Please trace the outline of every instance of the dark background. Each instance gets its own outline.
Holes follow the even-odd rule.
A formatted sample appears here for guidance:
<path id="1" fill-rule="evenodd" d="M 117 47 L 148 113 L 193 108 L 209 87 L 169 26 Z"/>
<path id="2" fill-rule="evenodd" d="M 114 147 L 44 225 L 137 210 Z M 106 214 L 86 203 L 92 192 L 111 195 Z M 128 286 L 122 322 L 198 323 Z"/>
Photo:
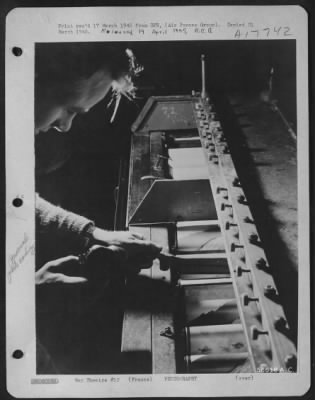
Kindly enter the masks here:
<path id="1" fill-rule="evenodd" d="M 150 95 L 171 95 L 190 94 L 192 90 L 201 91 L 201 54 L 206 55 L 206 72 L 207 90 L 212 94 L 222 96 L 235 92 L 258 97 L 268 89 L 268 82 L 271 68 L 274 68 L 272 96 L 278 100 L 279 106 L 295 130 L 296 123 L 296 87 L 295 40 L 287 41 L 242 41 L 168 42 L 114 43 L 123 48 L 130 47 L 134 52 L 139 62 L 144 66 L 144 70 L 136 82 L 138 99 L 133 102 L 123 99 L 113 124 L 109 122 L 114 108 L 106 109 L 110 99 L 110 94 L 87 114 L 76 118 L 70 133 L 62 135 L 55 131 L 41 134 L 36 137 L 36 146 L 37 176 L 37 189 L 43 197 L 95 220 L 98 225 L 109 229 L 113 227 L 114 205 L 114 188 L 118 182 L 119 157 L 128 157 L 130 134 L 130 127 Z M 64 166 L 53 173 L 42 173 L 57 161 L 64 160 Z"/>

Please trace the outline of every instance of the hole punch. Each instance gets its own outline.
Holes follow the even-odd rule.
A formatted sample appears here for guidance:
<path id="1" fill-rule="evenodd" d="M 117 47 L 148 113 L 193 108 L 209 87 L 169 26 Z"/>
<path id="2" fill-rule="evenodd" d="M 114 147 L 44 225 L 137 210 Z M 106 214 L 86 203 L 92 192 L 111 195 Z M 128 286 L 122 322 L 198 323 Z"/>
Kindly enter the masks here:
<path id="1" fill-rule="evenodd" d="M 17 208 L 22 206 L 23 204 L 23 200 L 21 198 L 17 197 L 18 198 L 13 199 L 12 203 L 14 207 L 18 207 Z"/>
<path id="2" fill-rule="evenodd" d="M 24 355 L 23 351 L 19 349 L 15 350 L 12 354 L 12 357 L 16 359 L 21 359 Z"/>
<path id="3" fill-rule="evenodd" d="M 22 48 L 18 47 L 16 47 L 16 46 L 12 48 L 12 53 L 17 57 L 21 56 L 23 52 Z"/>

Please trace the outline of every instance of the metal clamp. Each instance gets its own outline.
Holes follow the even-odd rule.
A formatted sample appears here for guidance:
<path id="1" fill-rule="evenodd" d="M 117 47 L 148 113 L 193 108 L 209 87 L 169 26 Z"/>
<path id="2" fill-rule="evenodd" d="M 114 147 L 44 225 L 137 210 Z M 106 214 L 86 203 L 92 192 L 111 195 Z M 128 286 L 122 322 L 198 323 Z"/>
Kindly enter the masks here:
<path id="1" fill-rule="evenodd" d="M 163 336 L 168 338 L 173 339 L 175 338 L 175 334 L 171 327 L 166 327 L 165 329 L 160 332 L 160 336 Z"/>
<path id="2" fill-rule="evenodd" d="M 221 211 L 223 211 L 227 208 L 232 208 L 232 205 L 231 204 L 223 203 L 221 205 Z"/>
<path id="3" fill-rule="evenodd" d="M 231 226 L 237 227 L 238 225 L 235 223 L 229 222 L 231 221 L 226 221 L 225 225 L 225 229 L 228 230 L 229 230 Z"/>
<path id="4" fill-rule="evenodd" d="M 244 272 L 249 273 L 252 271 L 250 269 L 246 269 L 240 266 L 238 266 L 236 270 L 236 273 L 238 277 L 242 276 L 242 275 Z"/>
<path id="5" fill-rule="evenodd" d="M 257 340 L 260 335 L 268 335 L 269 333 L 270 332 L 266 331 L 259 330 L 255 325 L 251 327 L 251 336 L 252 340 Z"/>
<path id="6" fill-rule="evenodd" d="M 254 302 L 259 301 L 259 298 L 255 297 L 249 297 L 248 294 L 244 293 L 244 295 L 243 293 L 241 297 L 242 299 L 242 303 L 245 307 L 246 306 L 251 302 L 256 301 Z"/>
<path id="7" fill-rule="evenodd" d="M 231 252 L 233 252 L 237 249 L 235 248 L 241 248 L 245 247 L 243 245 L 232 242 L 230 248 Z"/>
<path id="8" fill-rule="evenodd" d="M 169 156 L 165 156 L 160 154 L 157 155 L 157 160 L 155 165 L 154 168 L 155 170 L 160 169 L 160 164 L 162 159 L 167 160 L 171 158 Z"/>

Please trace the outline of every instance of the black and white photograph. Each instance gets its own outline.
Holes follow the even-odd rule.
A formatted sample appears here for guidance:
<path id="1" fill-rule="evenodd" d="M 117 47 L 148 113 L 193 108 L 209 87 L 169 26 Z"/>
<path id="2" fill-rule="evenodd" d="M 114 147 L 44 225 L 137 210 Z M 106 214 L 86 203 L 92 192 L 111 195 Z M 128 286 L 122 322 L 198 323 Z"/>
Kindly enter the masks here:
<path id="1" fill-rule="evenodd" d="M 19 175 L 21 192 L 9 191 L 13 197 L 9 230 L 7 278 L 9 305 L 21 315 L 11 298 L 19 293 L 30 313 L 19 320 L 19 328 L 10 320 L 7 329 L 16 331 L 7 347 L 7 365 L 27 362 L 16 374 L 28 374 L 32 390 L 49 389 L 53 395 L 64 378 L 78 389 L 61 393 L 71 396 L 83 387 L 82 396 L 142 396 L 165 394 L 160 385 L 184 385 L 177 393 L 195 395 L 206 396 L 206 379 L 233 379 L 229 385 L 256 379 L 262 387 L 270 380 L 308 377 L 307 354 L 309 336 L 306 312 L 310 307 L 301 308 L 301 298 L 309 290 L 300 286 L 308 277 L 307 172 L 307 122 L 300 122 L 306 103 L 304 67 L 299 36 L 286 21 L 258 27 L 259 13 L 255 8 L 254 18 L 214 20 L 198 16 L 182 22 L 171 22 L 165 6 L 158 22 L 147 23 L 155 13 L 144 13 L 144 23 L 114 23 L 103 14 L 103 25 L 66 23 L 54 13 L 56 32 L 33 39 L 32 53 L 19 55 L 19 46 L 12 49 L 16 58 L 29 55 L 32 80 L 24 85 L 33 95 L 25 98 L 29 115 L 21 110 L 21 121 L 9 118 L 8 129 L 16 129 L 27 119 L 28 137 L 33 140 L 24 175 Z M 18 338 L 26 325 L 34 339 L 23 348 L 16 346 Z M 211 37 L 224 25 L 233 36 Z M 13 157 L 23 166 L 20 149 Z M 21 231 L 21 239 L 12 240 L 15 230 Z M 149 29 L 149 36 L 132 37 Z M 245 393 L 249 390 L 244 386 L 235 390 Z M 25 287 L 20 288 L 23 277 L 27 276 Z M 227 388 L 218 393 L 232 395 Z M 7 178 L 13 167 L 9 161 Z M 21 265 L 28 260 L 28 271 Z M 39 386 L 47 379 L 51 385 Z M 8 152 L 15 147 L 9 141 Z"/>
<path id="2" fill-rule="evenodd" d="M 257 368 L 290 367 L 296 371 L 297 269 L 296 93 L 295 74 L 295 40 L 282 42 L 211 42 L 79 43 L 35 44 L 35 85 L 36 215 L 36 255 L 37 367 L 39 373 L 120 373 L 247 372 Z M 270 340 L 266 340 L 263 316 L 270 325 Z M 290 326 L 280 304 L 287 307 Z M 281 276 L 288 277 L 281 292 Z M 255 283 L 250 276 L 252 268 L 257 275 Z"/>

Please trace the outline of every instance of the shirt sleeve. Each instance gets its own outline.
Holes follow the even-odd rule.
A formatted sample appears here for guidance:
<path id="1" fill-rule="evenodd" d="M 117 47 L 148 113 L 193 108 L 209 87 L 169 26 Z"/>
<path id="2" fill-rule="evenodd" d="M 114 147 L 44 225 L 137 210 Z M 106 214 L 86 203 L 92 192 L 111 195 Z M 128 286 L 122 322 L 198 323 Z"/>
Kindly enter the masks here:
<path id="1" fill-rule="evenodd" d="M 95 228 L 94 222 L 84 217 L 68 211 L 60 207 L 54 205 L 37 195 L 36 198 L 36 225 L 37 233 L 48 235 L 53 239 L 67 241 L 67 247 L 73 251 L 81 252 L 87 248 L 91 239 L 91 234 Z"/>

